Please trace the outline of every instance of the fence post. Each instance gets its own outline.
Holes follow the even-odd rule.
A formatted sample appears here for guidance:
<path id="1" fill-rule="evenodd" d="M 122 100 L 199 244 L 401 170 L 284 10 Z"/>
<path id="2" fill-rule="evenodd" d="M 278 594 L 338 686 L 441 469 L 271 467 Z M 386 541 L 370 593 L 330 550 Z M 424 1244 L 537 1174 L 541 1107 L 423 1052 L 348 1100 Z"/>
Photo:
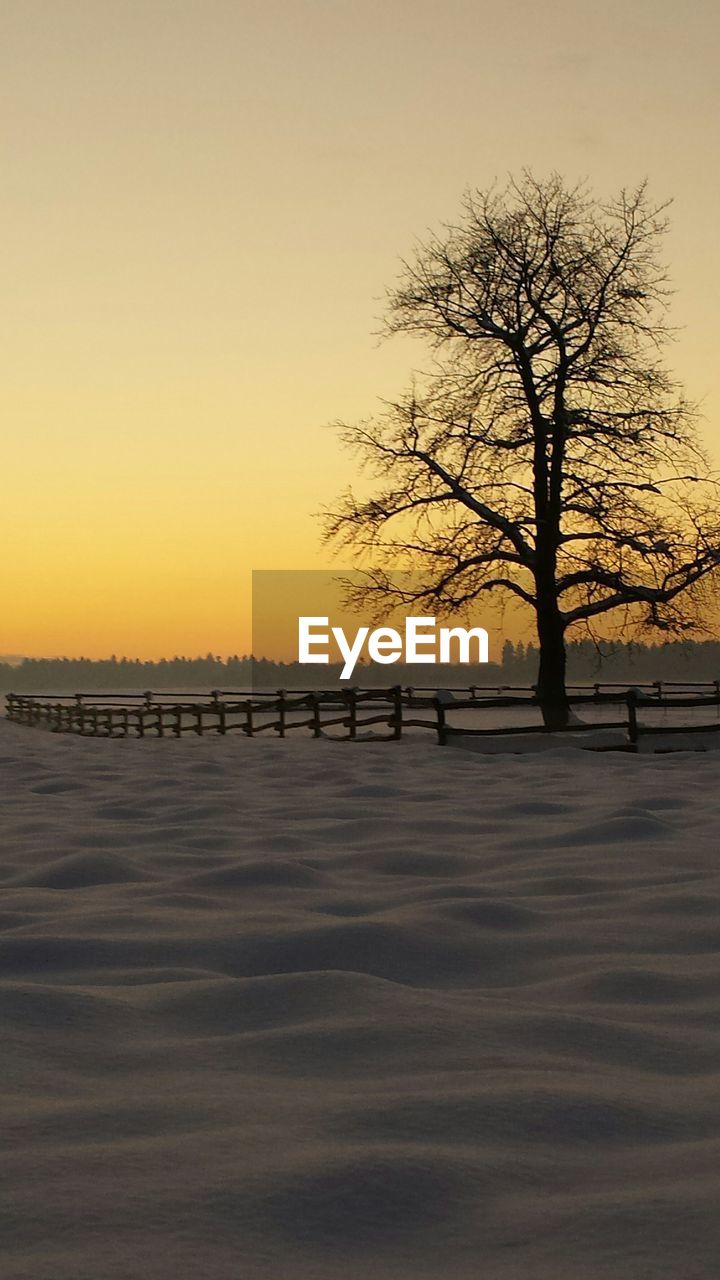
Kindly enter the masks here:
<path id="1" fill-rule="evenodd" d="M 445 706 L 441 699 L 437 698 L 433 699 L 437 717 L 438 745 L 445 746 L 447 742 L 446 716 Z"/>
<path id="2" fill-rule="evenodd" d="M 349 739 L 354 740 L 357 736 L 357 692 L 355 687 L 351 687 L 346 692 L 349 707 L 348 728 L 348 733 Z"/>
<path id="3" fill-rule="evenodd" d="M 636 748 L 638 740 L 637 701 L 637 692 L 633 689 L 628 689 L 626 698 L 628 714 L 628 734 L 630 743 Z"/>
<path id="4" fill-rule="evenodd" d="M 402 716 L 403 712 L 402 691 L 401 686 L 395 686 L 392 691 L 394 708 L 393 717 L 393 740 L 400 740 L 402 736 Z"/>
<path id="5" fill-rule="evenodd" d="M 317 693 L 310 694 L 310 702 L 313 713 L 311 724 L 314 738 L 319 738 L 321 735 L 321 728 L 319 710 L 319 699 Z"/>
<path id="6" fill-rule="evenodd" d="M 181 704 L 176 704 L 174 708 L 174 718 L 173 731 L 176 738 L 180 738 L 182 731 L 182 708 Z"/>
<path id="7" fill-rule="evenodd" d="M 286 734 L 286 719 L 285 690 L 281 689 L 277 691 L 278 697 L 278 733 L 281 738 L 285 738 Z"/>
<path id="8" fill-rule="evenodd" d="M 218 718 L 217 732 L 220 734 L 226 734 L 227 729 L 226 722 L 226 711 L 224 702 L 220 701 L 219 691 L 216 689 L 212 691 L 213 708 Z"/>
<path id="9" fill-rule="evenodd" d="M 246 704 L 246 721 L 245 732 L 247 736 L 252 737 L 254 732 L 253 715 L 253 710 L 252 701 L 248 700 Z"/>

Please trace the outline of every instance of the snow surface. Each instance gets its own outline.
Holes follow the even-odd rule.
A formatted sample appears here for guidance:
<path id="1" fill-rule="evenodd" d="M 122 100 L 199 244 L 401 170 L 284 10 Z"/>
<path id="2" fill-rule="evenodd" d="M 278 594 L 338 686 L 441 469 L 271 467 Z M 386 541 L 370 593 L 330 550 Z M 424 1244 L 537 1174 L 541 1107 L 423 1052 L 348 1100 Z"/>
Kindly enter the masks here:
<path id="1" fill-rule="evenodd" d="M 596 754 L 569 747 L 533 755 L 479 755 L 419 741 L 377 744 L 204 738 L 108 741 L 57 736 L 0 723 L 2 878 L 1 931 L 3 1280 L 430 1280 L 679 1280 L 714 1278 L 720 1245 L 720 908 L 718 756 Z"/>

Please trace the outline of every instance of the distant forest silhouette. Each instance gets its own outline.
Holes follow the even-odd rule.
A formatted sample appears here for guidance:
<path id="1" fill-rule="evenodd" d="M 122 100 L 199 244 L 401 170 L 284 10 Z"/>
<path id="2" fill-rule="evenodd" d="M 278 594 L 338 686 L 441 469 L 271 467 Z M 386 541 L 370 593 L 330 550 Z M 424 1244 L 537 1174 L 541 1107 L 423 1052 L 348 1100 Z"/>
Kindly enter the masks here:
<path id="1" fill-rule="evenodd" d="M 101 661 L 82 658 L 25 658 L 18 664 L 0 663 L 0 690 L 52 692 L 133 689 L 173 690 L 275 688 L 323 688 L 339 684 L 340 665 L 306 666 L 236 655 L 226 659 L 210 654 L 202 658 L 177 657 L 155 661 L 112 657 Z M 568 679 L 570 683 L 617 682 L 637 683 L 657 680 L 706 681 L 720 679 L 720 640 L 672 641 L 658 646 L 631 642 L 604 644 L 600 650 L 589 640 L 568 643 Z M 530 686 L 537 680 L 538 650 L 534 644 L 505 642 L 500 663 L 447 667 L 358 664 L 351 684 L 384 687 L 396 684 L 431 687 L 508 684 Z"/>

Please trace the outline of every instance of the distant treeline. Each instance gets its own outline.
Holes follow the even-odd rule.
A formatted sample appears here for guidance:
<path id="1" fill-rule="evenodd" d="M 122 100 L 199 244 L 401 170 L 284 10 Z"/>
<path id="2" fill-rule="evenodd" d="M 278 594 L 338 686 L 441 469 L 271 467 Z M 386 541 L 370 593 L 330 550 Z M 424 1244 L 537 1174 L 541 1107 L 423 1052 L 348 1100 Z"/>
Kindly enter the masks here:
<path id="1" fill-rule="evenodd" d="M 0 663 L 0 690 L 50 692 L 132 689 L 170 690 L 329 687 L 339 683 L 340 667 L 335 665 L 305 667 L 236 655 L 225 659 L 211 654 L 199 658 L 178 657 L 149 662 L 112 656 L 104 661 L 81 658 L 42 659 L 25 657 L 19 664 Z M 568 679 L 569 683 L 636 682 L 656 680 L 705 681 L 720 679 L 720 640 L 696 641 L 685 640 L 658 645 L 631 643 L 604 644 L 600 652 L 591 641 L 571 642 L 568 646 Z M 530 686 L 536 681 L 538 652 L 533 644 L 505 642 L 501 662 L 478 666 L 447 667 L 357 664 L 352 683 L 358 686 L 387 686 L 395 684 L 419 686 L 453 686 L 510 684 Z"/>
<path id="2" fill-rule="evenodd" d="M 567 644 L 567 678 L 569 683 L 671 681 L 712 681 L 720 679 L 720 638 L 702 641 L 685 640 L 654 644 L 631 642 L 603 642 L 599 647 L 591 640 L 572 641 Z M 538 649 L 532 644 L 513 644 L 508 640 L 503 647 L 501 670 L 506 683 L 531 684 L 537 679 Z"/>

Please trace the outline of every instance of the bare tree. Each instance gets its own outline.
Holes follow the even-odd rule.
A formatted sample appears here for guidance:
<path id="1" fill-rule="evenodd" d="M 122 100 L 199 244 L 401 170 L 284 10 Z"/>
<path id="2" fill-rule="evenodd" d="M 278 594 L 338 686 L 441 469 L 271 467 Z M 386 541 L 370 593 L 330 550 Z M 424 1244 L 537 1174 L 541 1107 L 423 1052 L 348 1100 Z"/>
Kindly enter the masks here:
<path id="1" fill-rule="evenodd" d="M 557 174 L 542 182 L 527 173 L 504 190 L 468 195 L 461 220 L 421 246 L 389 299 L 388 333 L 419 333 L 432 344 L 435 370 L 375 420 L 342 427 L 346 441 L 359 452 L 378 482 L 372 497 L 356 498 L 350 490 L 327 520 L 327 537 L 369 559 L 367 594 L 432 602 L 439 613 L 460 610 L 487 593 L 510 593 L 534 611 L 540 653 L 537 689 L 546 724 L 557 727 L 568 723 L 564 643 L 567 631 L 617 609 L 624 610 L 623 625 L 637 623 L 676 632 L 697 626 L 712 572 L 720 563 L 718 486 L 699 442 L 696 412 L 660 359 L 672 332 L 666 320 L 669 291 L 657 249 L 667 226 L 665 208 L 651 205 L 644 185 L 603 205 L 582 186 L 568 188 Z M 403 593 L 379 565 L 421 569 L 421 584 Z"/>

